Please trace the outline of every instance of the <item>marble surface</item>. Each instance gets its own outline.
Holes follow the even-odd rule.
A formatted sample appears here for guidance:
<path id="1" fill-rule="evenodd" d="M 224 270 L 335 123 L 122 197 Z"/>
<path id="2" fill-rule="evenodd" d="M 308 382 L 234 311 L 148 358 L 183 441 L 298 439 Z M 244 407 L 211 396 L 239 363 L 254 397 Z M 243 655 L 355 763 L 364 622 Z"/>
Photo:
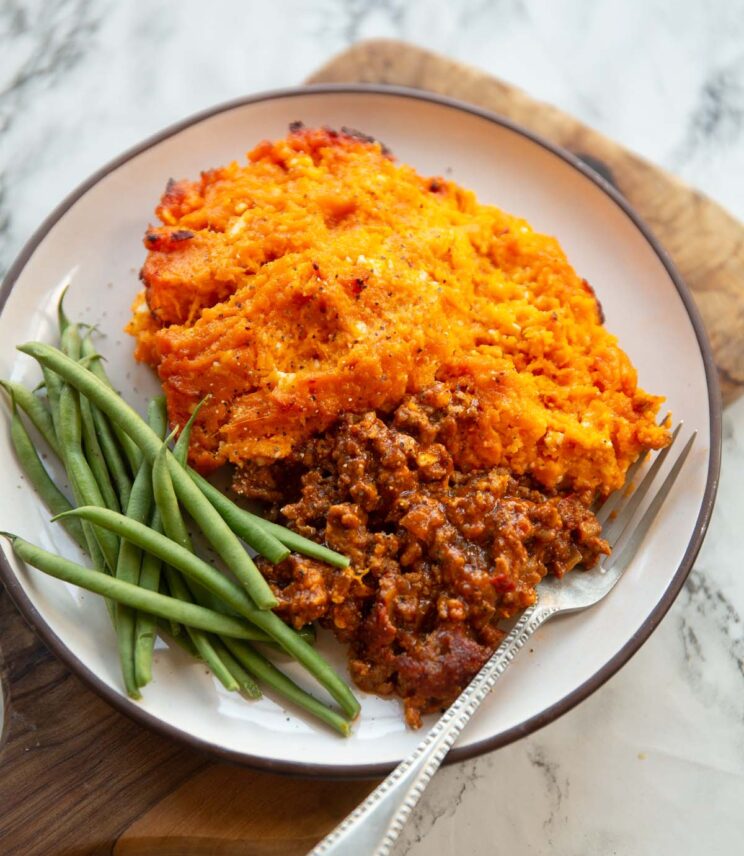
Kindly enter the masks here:
<path id="1" fill-rule="evenodd" d="M 555 104 L 690 181 L 744 219 L 744 17 L 740 0 L 588 2 L 509 0 L 323 0 L 259 3 L 246 0 L 132 0 L 0 0 L 0 272 L 5 270 L 38 223 L 61 198 L 98 166 L 162 126 L 214 103 L 262 89 L 295 84 L 354 39 L 375 36 L 402 37 L 482 67 Z M 718 504 L 706 543 L 683 592 L 652 638 L 620 673 L 581 706 L 533 736 L 493 754 L 443 770 L 431 786 L 397 848 L 397 856 L 511 853 L 569 855 L 732 853 L 742 845 L 744 790 L 744 551 L 740 535 L 744 509 L 740 475 L 744 470 L 744 404 L 742 400 L 726 412 L 723 472 Z"/>

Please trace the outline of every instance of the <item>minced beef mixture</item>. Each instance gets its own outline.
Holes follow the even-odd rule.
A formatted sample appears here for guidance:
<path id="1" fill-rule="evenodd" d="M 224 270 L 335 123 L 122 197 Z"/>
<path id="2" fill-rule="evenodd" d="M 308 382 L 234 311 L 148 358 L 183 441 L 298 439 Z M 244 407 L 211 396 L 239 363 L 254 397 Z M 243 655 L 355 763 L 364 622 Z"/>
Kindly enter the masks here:
<path id="1" fill-rule="evenodd" d="M 453 424 L 479 405 L 473 396 L 436 386 L 403 402 L 391 417 L 373 413 L 344 417 L 332 430 L 309 442 L 280 466 L 243 469 L 236 478 L 236 489 L 247 496 L 271 502 L 291 528 L 350 557 L 352 565 L 344 571 L 295 554 L 278 566 L 263 561 L 260 567 L 279 599 L 278 613 L 298 627 L 317 620 L 349 646 L 351 676 L 362 690 L 383 695 L 397 694 L 403 699 L 407 724 L 418 728 L 422 714 L 446 708 L 478 671 L 504 637 L 497 624 L 533 603 L 537 584 L 548 572 L 560 576 L 580 563 L 589 568 L 607 548 L 586 496 L 548 494 L 501 468 L 459 473 L 446 446 Z"/>

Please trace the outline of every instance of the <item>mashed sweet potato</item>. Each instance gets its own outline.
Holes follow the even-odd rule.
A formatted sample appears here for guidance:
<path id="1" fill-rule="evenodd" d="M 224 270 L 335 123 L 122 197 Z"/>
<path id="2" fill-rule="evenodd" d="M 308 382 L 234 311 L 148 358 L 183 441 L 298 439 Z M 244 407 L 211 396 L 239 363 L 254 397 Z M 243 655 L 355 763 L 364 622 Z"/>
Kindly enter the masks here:
<path id="1" fill-rule="evenodd" d="M 293 127 L 286 139 L 261 143 L 249 154 L 248 161 L 205 172 L 198 181 L 170 182 L 156 212 L 161 224 L 148 229 L 145 239 L 148 255 L 141 273 L 145 288 L 136 300 L 129 330 L 137 339 L 136 356 L 157 368 L 167 397 L 171 422 L 182 425 L 198 402 L 209 395 L 192 436 L 191 460 L 204 472 L 225 464 L 268 463 L 286 458 L 303 443 L 349 413 L 392 412 L 405 397 L 438 383 L 467 392 L 474 404 L 449 429 L 445 443 L 457 466 L 465 470 L 499 466 L 530 476 L 545 487 L 605 493 L 621 485 L 628 465 L 645 449 L 665 445 L 668 432 L 655 424 L 661 399 L 639 389 L 633 365 L 603 324 L 602 312 L 591 286 L 572 269 L 556 239 L 535 233 L 525 221 L 477 201 L 473 193 L 446 179 L 421 177 L 412 167 L 396 163 L 384 146 L 357 133 Z"/>

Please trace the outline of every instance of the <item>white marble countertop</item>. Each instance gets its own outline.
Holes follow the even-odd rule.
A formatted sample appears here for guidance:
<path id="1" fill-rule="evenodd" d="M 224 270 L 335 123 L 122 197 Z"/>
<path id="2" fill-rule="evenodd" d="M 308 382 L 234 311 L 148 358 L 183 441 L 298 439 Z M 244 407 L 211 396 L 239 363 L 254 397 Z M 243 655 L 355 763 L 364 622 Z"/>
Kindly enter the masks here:
<path id="1" fill-rule="evenodd" d="M 324 61 L 356 39 L 373 36 L 398 36 L 477 65 L 560 107 L 695 184 L 744 220 L 744 13 L 740 0 L 588 2 L 580 0 L 421 0 L 291 0 L 260 3 L 249 0 L 132 0 L 0 0 L 0 272 L 6 269 L 32 231 L 64 194 L 120 151 L 175 120 L 214 103 L 259 90 L 298 83 Z M 725 413 L 722 482 L 708 538 L 684 591 L 652 638 L 620 673 L 582 705 L 529 738 L 484 757 L 442 770 L 430 787 L 396 851 L 397 856 L 485 856 L 493 853 L 575 855 L 734 853 L 742 847 L 744 790 L 744 552 L 740 533 L 744 516 L 744 404 L 743 400 Z"/>

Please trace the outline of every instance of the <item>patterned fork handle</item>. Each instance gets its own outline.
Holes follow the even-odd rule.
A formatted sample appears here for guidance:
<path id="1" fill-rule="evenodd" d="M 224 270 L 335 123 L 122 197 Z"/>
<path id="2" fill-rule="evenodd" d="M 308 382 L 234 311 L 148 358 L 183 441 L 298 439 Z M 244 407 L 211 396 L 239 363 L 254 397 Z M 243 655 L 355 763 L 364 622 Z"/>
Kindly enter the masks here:
<path id="1" fill-rule="evenodd" d="M 559 609 L 536 604 L 526 610 L 496 652 L 457 699 L 438 721 L 411 755 L 406 759 L 338 826 L 311 851 L 312 856 L 388 856 L 404 825 L 429 782 L 462 730 L 508 666 L 538 627 Z"/>

